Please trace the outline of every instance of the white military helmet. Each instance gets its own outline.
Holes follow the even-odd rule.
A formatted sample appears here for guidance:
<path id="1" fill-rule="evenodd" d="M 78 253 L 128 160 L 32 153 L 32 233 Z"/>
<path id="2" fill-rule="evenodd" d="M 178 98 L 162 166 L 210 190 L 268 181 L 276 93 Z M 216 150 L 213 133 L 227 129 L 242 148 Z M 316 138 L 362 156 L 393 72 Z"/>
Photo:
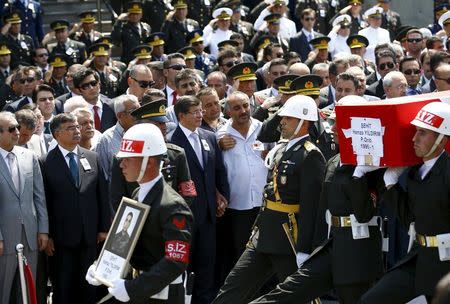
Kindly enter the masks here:
<path id="1" fill-rule="evenodd" d="M 450 136 L 450 105 L 443 102 L 431 102 L 424 106 L 417 114 L 415 118 L 411 123 L 416 126 L 423 128 L 445 135 Z"/>
<path id="2" fill-rule="evenodd" d="M 135 157 L 147 157 L 165 154 L 167 150 L 167 147 L 160 129 L 155 125 L 148 123 L 141 123 L 133 126 L 125 132 L 121 144 L 120 149 L 117 155 L 118 158 Z"/>
<path id="3" fill-rule="evenodd" d="M 278 113 L 279 116 L 284 116 L 297 118 L 301 120 L 314 121 L 318 121 L 318 111 L 316 103 L 313 98 L 303 95 L 296 95 L 289 98 L 285 103 Z"/>

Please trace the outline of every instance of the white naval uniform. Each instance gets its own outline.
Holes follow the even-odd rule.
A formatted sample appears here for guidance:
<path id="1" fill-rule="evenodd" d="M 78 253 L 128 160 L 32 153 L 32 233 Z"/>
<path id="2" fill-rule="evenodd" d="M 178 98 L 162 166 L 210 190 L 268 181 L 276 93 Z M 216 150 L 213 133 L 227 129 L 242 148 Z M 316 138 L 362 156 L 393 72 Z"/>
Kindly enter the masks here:
<path id="1" fill-rule="evenodd" d="M 296 26 L 294 22 L 284 16 L 280 19 L 280 33 L 282 37 L 288 40 L 292 37 L 296 35 L 297 31 L 296 30 Z M 265 21 L 264 20 L 265 17 L 271 14 L 271 13 L 266 7 L 260 14 L 256 21 L 255 20 L 254 26 L 255 30 L 259 30 Z"/>
<path id="2" fill-rule="evenodd" d="M 230 30 L 224 31 L 218 28 L 219 29 L 213 30 L 213 28 L 209 25 L 208 25 L 203 30 L 204 34 L 205 46 L 209 46 L 210 52 L 210 54 L 216 58 L 217 58 L 218 54 L 218 43 L 219 43 L 225 40 L 229 40 L 233 32 Z"/>
<path id="3" fill-rule="evenodd" d="M 375 63 L 375 57 L 374 50 L 375 48 L 378 44 L 389 43 L 391 42 L 390 39 L 389 31 L 380 27 L 381 28 L 374 28 L 369 26 L 369 27 L 363 29 L 358 32 L 358 34 L 364 36 L 368 39 L 369 43 L 369 44 L 366 49 L 366 52 L 363 58 Z"/>
<path id="4" fill-rule="evenodd" d="M 331 39 L 328 45 L 328 50 L 332 57 L 333 58 L 336 54 L 344 52 L 349 54 L 352 52 L 351 51 L 346 41 L 348 37 L 348 36 L 345 37 L 338 34 L 334 32 L 330 32 L 327 36 Z"/>

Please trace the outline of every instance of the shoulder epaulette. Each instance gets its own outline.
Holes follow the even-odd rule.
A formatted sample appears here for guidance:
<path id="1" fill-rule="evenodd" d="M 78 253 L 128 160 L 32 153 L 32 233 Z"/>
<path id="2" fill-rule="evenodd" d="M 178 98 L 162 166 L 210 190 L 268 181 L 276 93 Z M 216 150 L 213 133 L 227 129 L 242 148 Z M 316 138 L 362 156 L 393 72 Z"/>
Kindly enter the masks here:
<path id="1" fill-rule="evenodd" d="M 173 150 L 181 152 L 184 152 L 184 149 L 181 147 L 175 144 L 170 143 L 166 143 L 167 148 Z"/>
<path id="2" fill-rule="evenodd" d="M 318 149 L 314 144 L 307 140 L 306 140 L 303 145 L 304 146 L 306 151 L 309 152 L 313 150 L 317 150 Z"/>

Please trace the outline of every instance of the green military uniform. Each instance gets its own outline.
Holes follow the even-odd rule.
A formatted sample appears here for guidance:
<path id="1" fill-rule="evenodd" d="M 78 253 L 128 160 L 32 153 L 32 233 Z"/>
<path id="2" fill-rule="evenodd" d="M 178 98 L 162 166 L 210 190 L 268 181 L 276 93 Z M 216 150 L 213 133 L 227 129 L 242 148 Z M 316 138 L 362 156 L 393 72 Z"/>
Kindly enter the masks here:
<path id="1" fill-rule="evenodd" d="M 122 22 L 121 20 L 117 20 L 114 25 L 111 34 L 111 38 L 113 42 L 116 46 L 122 46 L 122 52 L 121 61 L 127 64 L 134 59 L 133 55 L 129 51 L 139 45 L 143 44 L 146 38 L 150 35 L 151 31 L 150 27 L 147 23 L 141 22 L 137 24 L 133 24 L 128 22 Z M 142 13 L 142 3 L 134 1 L 128 4 L 127 13 Z"/>
<path id="2" fill-rule="evenodd" d="M 227 278 L 217 297 L 213 303 L 247 303 L 265 282 L 275 273 L 280 282 L 297 269 L 295 252 L 311 253 L 312 249 L 315 220 L 317 213 L 317 203 L 321 189 L 321 185 L 325 168 L 325 161 L 321 153 L 309 140 L 308 136 L 303 136 L 286 150 L 287 142 L 282 143 L 275 147 L 275 151 L 264 191 L 264 205 L 259 213 L 251 236 L 246 249 Z"/>
<path id="3" fill-rule="evenodd" d="M 127 66 L 126 64 L 122 62 L 117 60 L 113 60 L 112 58 L 109 58 L 109 65 L 116 68 L 122 73 L 124 73 L 127 68 Z M 110 49 L 114 46 L 113 45 L 111 42 L 111 37 L 109 36 L 103 36 L 95 41 L 94 44 L 100 43 L 104 43 L 109 45 Z"/>
<path id="4" fill-rule="evenodd" d="M 314 49 L 320 50 L 324 50 L 324 49 L 328 50 L 328 44 L 331 39 L 330 38 L 325 36 L 326 37 L 320 37 L 312 39 L 309 43 L 313 46 Z M 311 71 L 315 64 L 320 63 L 318 62 L 317 62 L 316 58 L 312 59 L 307 59 L 305 62 L 305 63 L 309 68 Z M 329 61 L 327 60 L 323 63 L 329 63 Z"/>
<path id="5" fill-rule="evenodd" d="M 55 80 L 52 76 L 47 83 L 47 84 L 53 88 L 55 97 L 58 97 L 65 94 L 69 92 L 69 90 L 64 79 L 64 78 L 60 81 Z M 49 65 L 54 68 L 63 68 L 67 69 L 68 67 L 68 63 L 69 59 L 67 55 L 63 54 L 52 54 L 49 58 Z"/>
<path id="6" fill-rule="evenodd" d="M 369 44 L 369 43 L 368 39 L 364 36 L 360 35 L 352 35 L 347 38 L 346 42 L 350 49 L 360 48 L 362 47 L 366 48 Z M 364 59 L 364 72 L 366 76 L 366 84 L 369 85 L 376 81 L 376 72 L 375 74 L 376 69 L 375 64 L 368 60 Z M 374 79 L 370 81 L 369 79 L 373 79 L 372 78 Z"/>
<path id="7" fill-rule="evenodd" d="M 163 25 L 161 31 L 165 33 L 166 35 L 165 39 L 166 43 L 165 47 L 167 54 L 173 53 L 185 46 L 186 46 L 186 38 L 188 33 L 193 31 L 199 29 L 199 24 L 198 19 L 193 19 L 187 18 L 182 22 L 178 21 L 174 16 L 171 20 L 166 20 Z M 180 9 L 188 8 L 188 6 L 185 0 L 173 0 L 172 4 L 175 10 Z M 189 13 L 195 8 L 189 5 Z M 193 1 L 195 3 L 202 1 Z"/>
<path id="8" fill-rule="evenodd" d="M 167 147 L 167 151 L 163 158 L 163 163 L 161 171 L 164 177 L 165 182 L 181 195 L 185 200 L 189 204 L 196 195 L 195 186 L 191 179 L 186 157 L 184 149 L 174 144 L 166 143 Z M 112 164 L 110 196 L 112 206 L 116 209 L 120 203 L 123 196 L 130 197 L 133 192 L 138 186 L 136 182 L 130 183 L 126 181 L 119 166 L 119 162 L 115 157 Z M 130 113 L 138 120 L 142 120 L 159 121 L 163 122 L 168 119 L 165 116 L 165 100 L 160 100 L 145 105 Z"/>
<path id="9" fill-rule="evenodd" d="M 71 35 L 70 38 L 77 41 L 81 42 L 85 44 L 86 48 L 88 48 L 95 43 L 95 41 L 102 37 L 102 35 L 100 32 L 93 30 L 89 33 L 87 33 L 82 30 Z M 82 23 L 86 23 L 87 24 L 96 22 L 95 13 L 96 12 L 88 11 L 87 12 L 83 12 L 79 15 L 81 24 Z"/>
<path id="10" fill-rule="evenodd" d="M 7 33 L 6 35 L 0 34 L 0 42 L 6 43 L 8 47 L 11 51 L 11 61 L 10 63 L 11 67 L 16 68 L 20 64 L 32 64 L 31 53 L 35 48 L 33 40 L 30 36 L 23 34 L 19 33 L 17 37 L 13 37 L 11 34 Z M 12 12 L 3 17 L 5 23 L 16 24 L 21 23 L 20 12 Z"/>
<path id="11" fill-rule="evenodd" d="M 100 43 L 94 44 L 88 49 L 90 56 L 94 57 L 93 61 L 90 66 L 94 70 L 99 74 L 100 80 L 100 93 L 110 98 L 113 98 L 117 96 L 117 91 L 118 85 L 120 81 L 121 73 L 119 69 L 112 66 L 106 66 L 100 70 L 96 68 L 94 61 L 96 56 L 104 56 L 109 58 L 109 52 L 110 48 L 108 44 Z"/>
<path id="12" fill-rule="evenodd" d="M 69 60 L 68 64 L 69 66 L 76 63 L 83 64 L 86 59 L 86 49 L 84 43 L 72 40 L 68 37 L 65 43 L 54 42 L 47 45 L 47 48 L 50 54 L 65 54 L 68 56 Z M 70 24 L 65 20 L 56 20 L 50 24 L 51 29 L 55 31 L 62 30 L 67 30 Z"/>
<path id="13" fill-rule="evenodd" d="M 142 5 L 143 11 L 143 17 L 142 21 L 148 23 L 154 32 L 158 32 L 161 28 L 170 9 L 164 0 L 145 0 Z"/>

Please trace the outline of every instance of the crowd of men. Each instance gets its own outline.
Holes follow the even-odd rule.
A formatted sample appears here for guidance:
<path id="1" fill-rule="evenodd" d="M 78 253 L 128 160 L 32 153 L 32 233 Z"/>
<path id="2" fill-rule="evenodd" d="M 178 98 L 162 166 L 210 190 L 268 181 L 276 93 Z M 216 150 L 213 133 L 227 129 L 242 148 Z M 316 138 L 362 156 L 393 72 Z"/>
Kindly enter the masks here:
<path id="1" fill-rule="evenodd" d="M 363 11 L 363 0 L 333 1 L 313 0 L 221 1 L 109 1 L 117 16 L 110 34 L 95 31 L 96 12 L 79 12 L 80 22 L 72 25 L 65 20 L 52 21 L 48 34 L 43 32 L 41 3 L 33 0 L 11 0 L 1 7 L 0 57 L 0 303 L 21 303 L 15 246 L 21 242 L 36 281 L 38 303 L 93 303 L 109 293 L 108 303 L 185 303 L 185 290 L 192 290 L 192 303 L 308 303 L 326 298 L 344 303 L 405 303 L 415 298 L 418 303 L 449 303 L 450 244 L 449 190 L 450 160 L 445 148 L 450 132 L 450 106 L 444 103 L 431 103 L 421 110 L 440 118 L 431 123 L 419 115 L 411 122 L 417 130 L 411 144 L 424 163 L 405 169 L 356 166 L 341 163 L 335 105 L 358 101 L 373 101 L 450 90 L 450 4 L 436 5 L 434 22 L 424 29 L 402 23 L 401 16 L 391 9 L 391 0 L 382 0 Z M 108 290 L 97 279 L 94 265 L 123 196 L 134 199 L 152 207 L 130 260 L 130 273 L 112 283 Z M 134 216 L 130 213 L 117 237 L 125 240 L 112 247 L 121 256 L 126 256 L 127 230 Z M 194 278 L 192 288 L 185 281 Z"/>

